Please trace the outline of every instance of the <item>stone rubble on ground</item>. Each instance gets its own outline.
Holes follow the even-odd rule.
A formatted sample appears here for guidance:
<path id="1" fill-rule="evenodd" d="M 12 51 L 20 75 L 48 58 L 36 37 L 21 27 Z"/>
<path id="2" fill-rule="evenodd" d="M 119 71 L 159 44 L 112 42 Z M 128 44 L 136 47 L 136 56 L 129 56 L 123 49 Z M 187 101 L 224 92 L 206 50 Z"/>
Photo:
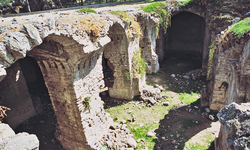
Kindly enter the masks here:
<path id="1" fill-rule="evenodd" d="M 8 124 L 0 123 L 0 149 L 3 150 L 16 150 L 20 149 L 27 150 L 38 150 L 39 148 L 39 141 L 36 135 L 32 134 L 29 134 L 24 132 L 16 134 L 15 133 L 10 127 Z"/>
<path id="2" fill-rule="evenodd" d="M 147 135 L 148 137 L 152 137 L 155 136 L 155 133 L 151 132 L 148 132 Z"/>

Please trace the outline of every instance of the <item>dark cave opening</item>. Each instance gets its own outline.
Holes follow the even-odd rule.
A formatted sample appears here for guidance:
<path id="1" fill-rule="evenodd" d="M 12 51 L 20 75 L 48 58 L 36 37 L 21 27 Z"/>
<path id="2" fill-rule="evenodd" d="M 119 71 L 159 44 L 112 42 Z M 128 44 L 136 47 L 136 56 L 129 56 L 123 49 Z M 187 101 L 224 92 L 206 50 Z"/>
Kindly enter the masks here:
<path id="1" fill-rule="evenodd" d="M 103 56 L 105 55 L 101 56 L 103 57 L 102 60 L 103 73 L 104 77 L 105 87 L 113 87 L 114 81 L 114 73 L 113 69 L 114 71 L 114 67 L 113 65 L 108 59 Z"/>
<path id="2" fill-rule="evenodd" d="M 170 80 L 174 79 L 171 85 L 175 83 L 174 80 L 179 80 L 179 84 L 183 79 L 185 82 L 190 79 L 192 81 L 186 82 L 189 84 L 190 88 L 181 86 L 181 89 L 176 87 L 172 89 L 175 91 L 182 92 L 185 88 L 184 92 L 197 91 L 201 91 L 195 87 L 190 86 L 190 83 L 195 82 L 199 80 L 204 81 L 206 77 L 202 75 L 202 57 L 204 46 L 205 29 L 206 25 L 204 18 L 200 16 L 190 12 L 183 11 L 178 13 L 171 18 L 171 27 L 168 28 L 167 32 L 164 36 L 163 42 L 164 44 L 164 59 L 160 63 L 161 72 L 162 71 L 170 76 L 171 75 L 173 74 L 177 77 L 170 77 Z M 187 83 L 182 84 L 184 85 Z"/>
<path id="3" fill-rule="evenodd" d="M 166 54 L 173 53 L 197 54 L 202 55 L 203 49 L 205 30 L 205 28 L 206 24 L 204 18 L 193 13 L 183 11 L 173 16 L 171 20 L 171 27 L 169 27 L 165 36 L 164 43 L 165 43 L 164 48 Z"/>
<path id="4" fill-rule="evenodd" d="M 30 57 L 26 57 L 26 58 L 19 60 L 19 61 L 21 68 L 22 73 L 24 78 L 34 107 L 37 113 L 36 115 L 26 120 L 20 124 L 19 124 L 15 130 L 16 133 L 21 132 L 27 132 L 30 134 L 34 134 L 38 137 L 40 144 L 39 149 L 44 150 L 51 149 L 55 150 L 60 149 L 62 149 L 60 144 L 55 137 L 56 126 L 57 120 L 56 122 L 56 117 L 54 113 L 50 98 L 47 87 L 46 87 L 41 70 L 36 61 L 36 60 Z"/>

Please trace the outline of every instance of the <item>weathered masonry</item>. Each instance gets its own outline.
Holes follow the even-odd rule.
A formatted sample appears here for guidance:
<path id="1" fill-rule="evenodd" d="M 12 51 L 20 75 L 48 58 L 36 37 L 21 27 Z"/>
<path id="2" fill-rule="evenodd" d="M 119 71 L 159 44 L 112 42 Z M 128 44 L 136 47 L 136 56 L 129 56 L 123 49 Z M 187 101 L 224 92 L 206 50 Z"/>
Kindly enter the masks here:
<path id="1" fill-rule="evenodd" d="M 202 56 L 203 75 L 207 75 L 209 52 L 209 47 L 216 38 L 217 49 L 213 59 L 213 68 L 208 76 L 209 84 L 203 93 L 202 106 L 208 105 L 212 109 L 219 110 L 226 104 L 233 102 L 249 102 L 250 97 L 249 92 L 249 53 L 250 49 L 249 34 L 238 39 L 229 32 L 221 32 L 228 28 L 237 17 L 246 18 L 249 1 L 234 1 L 237 5 L 234 10 L 235 14 L 231 13 L 231 2 L 221 2 L 226 7 L 216 8 L 216 4 L 203 1 L 186 6 L 172 12 L 171 26 L 165 34 L 163 30 L 156 34 L 159 20 L 158 15 L 145 13 L 140 11 L 130 13 L 140 25 L 143 34 L 138 35 L 136 28 L 129 23 L 109 13 L 93 14 L 58 13 L 50 15 L 46 14 L 33 16 L 18 17 L 12 21 L 8 18 L 2 19 L 3 31 L 0 35 L 0 104 L 12 108 L 5 120 L 14 129 L 24 121 L 49 109 L 53 112 L 56 124 L 55 135 L 65 149 L 97 149 L 102 147 L 104 137 L 113 123 L 112 118 L 103 110 L 103 102 L 99 96 L 100 91 L 107 88 L 111 97 L 130 100 L 135 96 L 140 94 L 141 89 L 145 83 L 145 77 L 133 74 L 133 56 L 141 48 L 141 56 L 146 60 L 146 73 L 156 73 L 160 68 L 159 63 L 167 55 L 171 53 L 195 53 Z M 52 106 L 47 109 L 47 105 Z"/>
<path id="2" fill-rule="evenodd" d="M 15 129 L 19 124 L 32 117 L 38 115 L 46 109 L 45 101 L 51 103 L 53 111 L 56 117 L 56 131 L 55 135 L 65 149 L 86 149 L 93 148 L 97 149 L 102 146 L 101 140 L 107 133 L 110 126 L 113 122 L 111 117 L 103 110 L 103 103 L 99 95 L 101 89 L 108 88 L 110 97 L 130 100 L 135 96 L 140 94 L 139 90 L 145 84 L 145 80 L 144 76 L 135 76 L 132 72 L 132 58 L 135 52 L 147 41 L 155 42 L 155 32 L 150 32 L 156 30 L 158 18 L 145 14 L 140 13 L 136 16 L 143 22 L 147 22 L 147 27 L 144 31 L 143 41 L 141 40 L 132 27 L 127 26 L 127 22 L 124 22 L 115 16 L 108 14 L 77 14 L 67 15 L 61 14 L 46 16 L 46 15 L 38 17 L 34 20 L 30 18 L 21 17 L 16 19 L 19 24 L 14 27 L 14 31 L 3 33 L 1 35 L 0 49 L 1 53 L 1 65 L 0 99 L 1 105 L 12 108 L 12 110 L 5 119 L 11 127 Z M 159 68 L 155 44 L 147 44 L 150 46 L 143 49 L 143 57 L 151 64 L 147 66 L 148 73 L 157 72 Z M 90 29 L 95 23 L 102 26 Z M 90 26 L 82 26 L 89 22 L 94 23 Z M 107 67 L 110 79 L 107 79 Z"/>

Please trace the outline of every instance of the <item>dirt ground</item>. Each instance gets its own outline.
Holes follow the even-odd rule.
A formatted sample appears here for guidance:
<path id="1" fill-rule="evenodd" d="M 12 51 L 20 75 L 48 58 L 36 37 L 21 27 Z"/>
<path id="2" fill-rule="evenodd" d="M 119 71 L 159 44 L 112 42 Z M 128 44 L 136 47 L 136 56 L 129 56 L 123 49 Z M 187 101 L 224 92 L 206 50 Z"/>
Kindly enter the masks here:
<path id="1" fill-rule="evenodd" d="M 176 106 L 174 109 L 170 110 L 168 114 L 160 121 L 159 128 L 155 132 L 158 138 L 155 145 L 154 149 L 169 150 L 180 149 L 182 150 L 189 139 L 189 143 L 198 143 L 203 144 L 205 139 L 201 137 L 211 134 L 216 137 L 219 131 L 220 124 L 216 122 L 216 118 L 213 123 L 208 117 L 209 114 L 205 112 L 205 108 L 200 108 L 200 100 L 198 100 L 194 103 L 190 105 L 186 105 L 182 103 L 179 99 L 179 94 L 184 92 L 189 93 L 193 92 L 197 93 L 201 93 L 203 88 L 206 83 L 205 77 L 201 76 L 196 78 L 195 80 L 182 78 L 185 75 L 192 70 L 201 69 L 201 57 L 196 55 L 178 54 L 180 55 L 170 55 L 166 58 L 160 63 L 160 72 L 155 75 L 149 75 L 147 78 L 147 82 L 152 84 L 156 83 L 163 86 L 167 90 L 166 95 L 171 97 L 172 101 Z M 210 146 L 209 150 L 213 150 L 213 146 Z M 214 112 L 210 113 L 215 116 Z M 173 73 L 176 77 L 172 77 Z"/>
<path id="2" fill-rule="evenodd" d="M 206 113 L 205 108 L 200 107 L 200 99 L 193 103 L 189 105 L 185 104 L 179 100 L 179 94 L 184 92 L 189 93 L 193 92 L 201 94 L 203 88 L 206 84 L 206 78 L 202 76 L 194 78 L 196 80 L 190 79 L 186 79 L 182 77 L 193 70 L 201 69 L 201 57 L 198 55 L 193 55 L 180 54 L 176 55 L 170 55 L 163 60 L 160 64 L 160 71 L 155 74 L 147 75 L 147 84 L 152 85 L 158 84 L 164 87 L 163 94 L 168 96 L 171 100 L 172 105 L 176 106 L 167 113 L 163 119 L 159 123 L 159 128 L 154 131 L 156 134 L 157 138 L 154 142 L 156 143 L 153 149 L 160 150 L 183 150 L 186 142 L 186 146 L 193 143 L 206 144 L 211 144 L 209 150 L 213 150 L 214 149 L 212 141 L 210 143 L 206 142 L 207 137 L 211 135 L 210 140 L 217 136 L 219 132 L 220 124 L 217 120 L 216 116 L 216 112 Z M 119 105 L 128 102 L 125 100 L 120 100 L 113 98 L 108 97 L 108 92 L 104 95 L 100 94 L 102 98 L 106 104 L 105 109 Z M 215 117 L 215 121 L 211 121 L 208 116 L 210 114 Z M 175 77 L 172 77 L 174 73 Z M 193 149 L 198 149 L 196 148 L 190 148 Z"/>

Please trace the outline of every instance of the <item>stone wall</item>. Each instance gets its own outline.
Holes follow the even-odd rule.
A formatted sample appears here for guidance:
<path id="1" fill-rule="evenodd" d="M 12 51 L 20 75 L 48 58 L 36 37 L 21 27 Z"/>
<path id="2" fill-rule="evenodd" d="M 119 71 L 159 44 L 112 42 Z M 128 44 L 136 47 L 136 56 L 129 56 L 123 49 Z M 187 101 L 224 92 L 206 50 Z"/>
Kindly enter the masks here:
<path id="1" fill-rule="evenodd" d="M 249 102 L 250 98 L 249 97 L 249 90 L 248 86 L 249 86 L 248 80 L 249 72 L 247 71 L 249 68 L 248 62 L 249 60 L 249 55 L 248 55 L 250 39 L 249 35 L 239 38 L 235 36 L 230 32 L 226 32 L 223 36 L 222 34 L 216 44 L 217 48 L 214 54 L 213 64 L 211 73 L 209 77 L 211 81 L 208 83 L 207 94 L 208 99 L 204 98 L 202 103 L 209 105 L 211 109 L 219 111 L 221 109 L 225 106 L 233 102 L 240 103 L 245 102 Z"/>
<path id="2" fill-rule="evenodd" d="M 210 106 L 211 109 L 219 111 L 221 109 L 226 105 L 235 102 L 239 103 L 248 101 L 247 99 L 243 98 L 246 93 L 243 89 L 248 85 L 243 85 L 247 80 L 243 81 L 242 71 L 245 70 L 241 67 L 243 63 L 243 56 L 245 56 L 247 44 L 245 43 L 249 40 L 249 36 L 238 38 L 227 30 L 235 23 L 249 16 L 249 12 L 248 8 L 250 5 L 250 0 L 242 1 L 226 0 L 224 1 L 207 1 L 207 2 L 204 8 L 206 24 L 204 44 L 203 57 L 203 72 L 207 77 L 208 82 L 208 86 L 204 89 L 201 102 L 203 106 Z M 213 42 L 214 41 L 216 48 L 215 52 L 213 56 L 213 65 L 209 73 L 207 72 L 208 70 L 209 47 Z"/>
<path id="3" fill-rule="evenodd" d="M 220 131 L 218 139 L 215 140 L 215 149 L 218 150 L 234 150 L 249 149 L 250 147 L 250 139 L 249 135 L 250 129 L 250 119 L 249 121 L 250 115 L 250 104 L 248 103 L 243 103 L 239 105 L 235 103 L 231 103 L 231 104 L 224 107 L 218 114 L 218 116 L 219 120 L 222 125 Z"/>
<path id="4" fill-rule="evenodd" d="M 133 27 L 127 26 L 127 22 L 115 16 L 108 13 L 96 14 L 78 14 L 63 13 L 54 15 L 45 14 L 34 16 L 18 17 L 14 20 L 6 18 L 2 27 L 3 32 L 0 36 L 0 70 L 2 82 L 0 82 L 1 92 L 15 86 L 15 90 L 9 92 L 11 94 L 1 93 L 2 102 L 8 102 L 13 103 L 12 98 L 16 98 L 14 93 L 18 93 L 19 89 L 26 90 L 22 96 L 28 94 L 26 97 L 30 96 L 25 88 L 26 84 L 24 83 L 17 88 L 15 81 L 18 67 L 18 60 L 27 56 L 35 59 L 42 73 L 42 77 L 47 88 L 48 92 L 57 120 L 57 126 L 55 135 L 65 149 L 100 149 L 105 142 L 103 139 L 109 133 L 109 129 L 113 122 L 112 118 L 103 110 L 103 103 L 99 97 L 99 93 L 105 86 L 102 64 L 104 58 L 109 61 L 109 65 L 113 72 L 114 80 L 113 86 L 108 87 L 110 96 L 113 97 L 131 100 L 135 95 L 139 95 L 140 88 L 145 84 L 145 78 L 134 77 L 132 73 L 132 58 L 135 53 L 143 42 L 137 34 L 130 34 Z M 159 68 L 157 56 L 155 53 L 155 36 L 149 36 L 156 33 L 150 31 L 155 29 L 158 18 L 159 17 L 140 12 L 131 12 L 130 15 L 134 15 L 138 18 L 141 17 L 147 22 L 150 28 L 143 29 L 150 35 L 144 37 L 150 38 L 151 43 L 147 43 L 150 47 L 145 55 L 148 55 L 147 60 L 152 63 L 149 72 L 156 72 Z M 34 115 L 31 110 L 36 107 L 31 99 L 27 98 L 26 101 L 30 101 L 33 105 L 24 104 L 16 106 L 6 106 L 11 108 L 13 112 L 20 106 L 22 109 L 29 108 L 26 118 L 20 118 L 16 125 Z M 10 32 L 11 21 L 15 22 L 15 28 Z M 25 114 L 19 113 L 14 114 L 18 117 Z M 130 78 L 127 78 L 125 72 L 129 73 Z M 22 97 L 17 99 L 23 103 Z M 6 84 L 11 87 L 6 89 Z M 14 73 L 11 74 L 8 70 Z"/>
<path id="5" fill-rule="evenodd" d="M 22 122 L 31 117 L 36 115 L 37 113 L 33 105 L 32 99 L 30 94 L 29 94 L 25 79 L 20 65 L 20 61 L 18 61 L 6 70 L 8 75 L 1 81 L 0 88 L 0 103 L 5 106 L 7 106 L 11 108 L 16 108 L 8 112 L 8 117 L 7 115 L 6 120 L 10 126 L 14 129 Z"/>

